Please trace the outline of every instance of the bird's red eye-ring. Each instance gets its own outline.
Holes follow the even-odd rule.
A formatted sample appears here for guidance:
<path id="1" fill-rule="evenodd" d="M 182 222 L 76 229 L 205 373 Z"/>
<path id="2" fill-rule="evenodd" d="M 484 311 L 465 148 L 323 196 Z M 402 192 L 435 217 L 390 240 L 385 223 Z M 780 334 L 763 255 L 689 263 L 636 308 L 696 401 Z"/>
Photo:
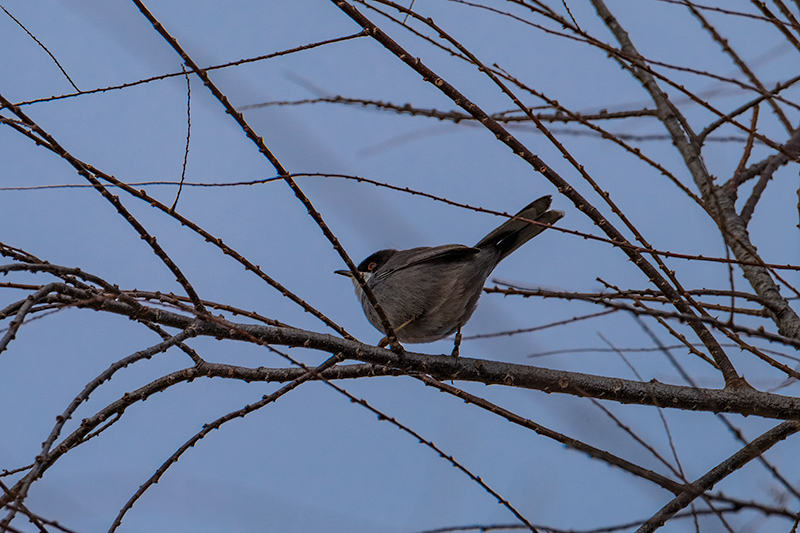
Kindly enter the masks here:
<path id="1" fill-rule="evenodd" d="M 377 263 L 375 262 L 371 262 L 367 267 L 367 271 L 370 272 L 371 272 L 377 267 Z"/>

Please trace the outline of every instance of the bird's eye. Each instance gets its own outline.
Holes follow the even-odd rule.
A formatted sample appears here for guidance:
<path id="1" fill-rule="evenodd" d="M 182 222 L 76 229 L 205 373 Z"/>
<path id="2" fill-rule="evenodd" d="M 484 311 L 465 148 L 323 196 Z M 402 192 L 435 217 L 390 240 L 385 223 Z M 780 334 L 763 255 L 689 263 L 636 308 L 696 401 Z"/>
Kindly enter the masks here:
<path id="1" fill-rule="evenodd" d="M 370 272 L 371 272 L 378 266 L 376 262 L 371 262 L 367 267 L 367 271 Z"/>

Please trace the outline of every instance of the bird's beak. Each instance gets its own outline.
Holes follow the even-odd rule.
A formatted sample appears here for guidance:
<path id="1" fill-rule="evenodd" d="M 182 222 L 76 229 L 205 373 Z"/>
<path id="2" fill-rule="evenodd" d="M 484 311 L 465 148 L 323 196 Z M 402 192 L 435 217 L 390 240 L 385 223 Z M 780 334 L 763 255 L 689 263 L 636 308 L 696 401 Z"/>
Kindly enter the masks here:
<path id="1" fill-rule="evenodd" d="M 336 274 L 337 274 L 351 278 L 353 278 L 353 275 L 351 271 L 347 270 L 338 270 L 333 272 Z"/>

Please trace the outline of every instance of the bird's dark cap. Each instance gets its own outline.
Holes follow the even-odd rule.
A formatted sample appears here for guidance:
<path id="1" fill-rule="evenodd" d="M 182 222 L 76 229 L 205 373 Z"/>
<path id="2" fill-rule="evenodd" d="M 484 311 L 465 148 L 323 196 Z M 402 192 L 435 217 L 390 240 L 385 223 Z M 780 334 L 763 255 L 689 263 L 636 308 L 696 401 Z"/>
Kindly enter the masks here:
<path id="1" fill-rule="evenodd" d="M 356 268 L 361 272 L 368 273 L 373 272 L 388 261 L 397 251 L 393 249 L 387 249 L 375 252 L 362 261 Z M 353 278 L 351 270 L 349 270 L 338 270 L 333 273 Z"/>

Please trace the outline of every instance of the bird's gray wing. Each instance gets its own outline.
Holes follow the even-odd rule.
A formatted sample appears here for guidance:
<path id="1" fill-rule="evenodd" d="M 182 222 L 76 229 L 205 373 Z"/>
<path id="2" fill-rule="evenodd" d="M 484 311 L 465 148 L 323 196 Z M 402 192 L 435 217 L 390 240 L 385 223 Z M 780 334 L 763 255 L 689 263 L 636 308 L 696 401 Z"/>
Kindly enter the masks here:
<path id="1" fill-rule="evenodd" d="M 397 258 L 401 261 L 398 261 L 396 265 L 389 265 L 394 261 L 390 261 L 385 265 L 395 271 L 424 263 L 444 261 L 455 261 L 478 254 L 481 251 L 477 248 L 459 244 L 452 244 L 426 248 L 419 248 L 403 251 L 403 256 Z M 409 260 L 409 256 L 414 257 Z"/>

